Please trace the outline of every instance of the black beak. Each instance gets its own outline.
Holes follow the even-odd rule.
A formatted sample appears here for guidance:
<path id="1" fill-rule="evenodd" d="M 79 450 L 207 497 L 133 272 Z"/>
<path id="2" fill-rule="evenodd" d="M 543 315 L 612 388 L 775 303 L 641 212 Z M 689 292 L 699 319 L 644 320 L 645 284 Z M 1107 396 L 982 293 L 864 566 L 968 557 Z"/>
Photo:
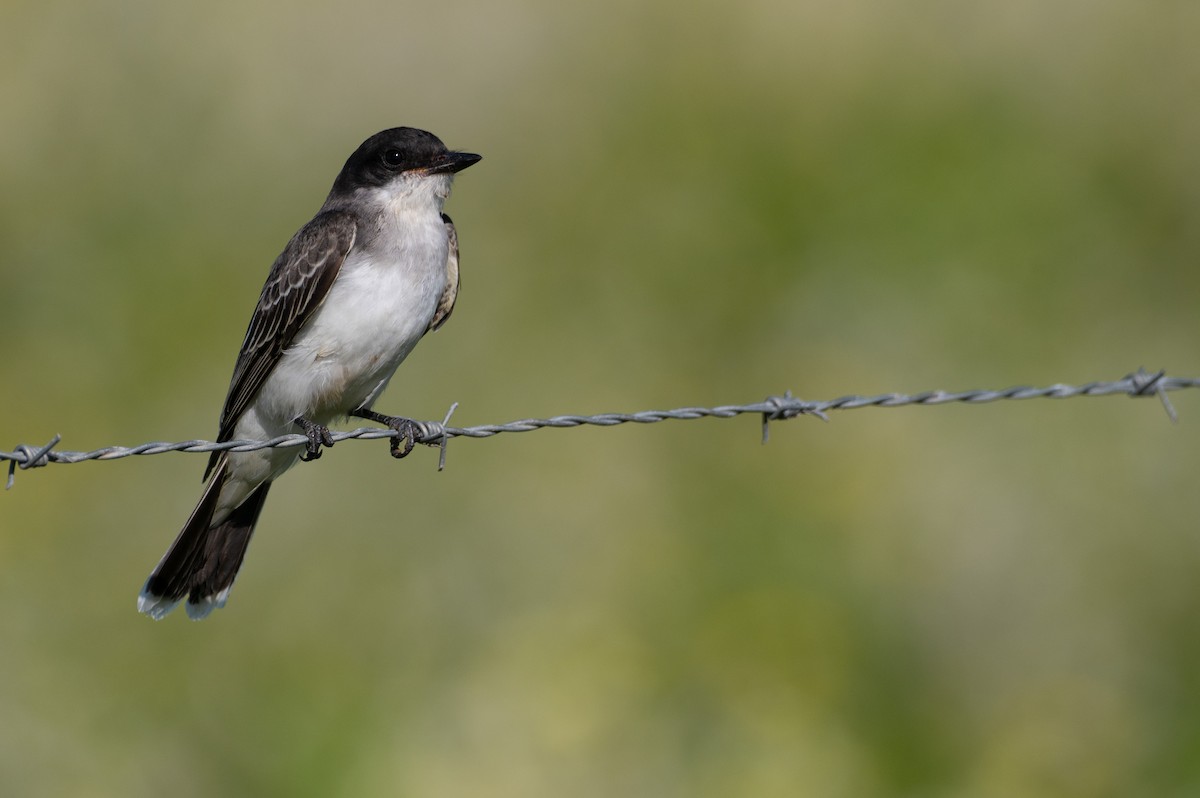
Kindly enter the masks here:
<path id="1" fill-rule="evenodd" d="M 457 173 L 480 161 L 482 156 L 471 153 L 451 151 L 437 157 L 432 165 L 425 170 L 430 174 L 449 173 Z"/>

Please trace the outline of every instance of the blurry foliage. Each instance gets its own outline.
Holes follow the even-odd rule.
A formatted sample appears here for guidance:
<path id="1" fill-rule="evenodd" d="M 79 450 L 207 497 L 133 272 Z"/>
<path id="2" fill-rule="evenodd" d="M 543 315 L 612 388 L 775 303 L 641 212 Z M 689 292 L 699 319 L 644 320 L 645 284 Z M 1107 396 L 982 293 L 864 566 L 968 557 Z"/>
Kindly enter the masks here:
<path id="1" fill-rule="evenodd" d="M 464 287 L 454 319 L 406 362 L 380 407 L 436 419 L 457 399 L 463 424 L 556 413 L 750 401 L 790 388 L 802 397 L 1116 378 L 1140 365 L 1194 375 L 1200 244 L 1197 5 L 1183 2 L 795 3 L 761 0 L 747 4 L 197 5 L 12 2 L 0 15 L 0 291 L 6 316 L 0 447 L 62 435 L 68 448 L 211 436 L 236 349 L 270 260 L 318 206 L 343 159 L 364 136 L 392 124 L 421 125 L 486 159 L 459 179 L 450 205 L 462 236 Z M 561 432 L 452 443 L 445 474 L 428 451 L 396 464 L 379 447 L 347 443 L 275 490 L 230 606 L 202 625 L 138 617 L 133 596 L 198 495 L 202 458 L 176 455 L 23 473 L 0 502 L 0 774 L 9 795 L 230 795 L 1077 796 L 1194 793 L 1200 780 L 1200 650 L 1194 642 L 1199 403 L 1177 394 L 1182 423 L 1171 428 L 1154 403 L 1106 399 L 866 412 L 777 424 L 765 448 L 752 420 Z"/>

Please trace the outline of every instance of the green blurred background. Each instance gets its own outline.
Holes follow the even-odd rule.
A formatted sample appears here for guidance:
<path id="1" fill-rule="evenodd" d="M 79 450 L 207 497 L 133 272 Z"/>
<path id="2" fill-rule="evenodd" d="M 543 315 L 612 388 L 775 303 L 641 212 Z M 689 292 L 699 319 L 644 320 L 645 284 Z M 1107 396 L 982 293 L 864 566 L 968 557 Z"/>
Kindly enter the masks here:
<path id="1" fill-rule="evenodd" d="M 790 389 L 804 397 L 1117 379 L 1140 365 L 1195 376 L 1200 277 L 1200 6 L 1194 2 L 875 0 L 709 3 L 594 2 L 253 4 L 8 0 L 0 12 L 0 292 L 4 307 L 0 449 L 63 435 L 63 449 L 212 437 L 237 348 L 267 268 L 293 231 L 314 213 L 346 155 L 368 134 L 399 123 L 424 127 L 486 159 L 459 179 L 450 205 L 463 245 L 463 289 L 453 321 L 409 358 L 379 407 L 432 420 L 458 400 L 458 425 L 543 415 L 750 402 Z M 203 456 L 176 454 L 23 472 L 0 502 L 0 793 L 16 796 L 1180 796 L 1200 794 L 1200 490 L 1200 399 L 1179 392 L 1175 427 L 1155 402 L 1113 398 L 861 411 L 776 424 L 764 448 L 755 418 L 540 433 L 452 443 L 444 474 L 430 449 L 394 463 L 382 442 L 345 444 L 291 474 L 273 493 L 230 606 L 203 624 L 139 617 L 134 596 L 199 496 Z"/>

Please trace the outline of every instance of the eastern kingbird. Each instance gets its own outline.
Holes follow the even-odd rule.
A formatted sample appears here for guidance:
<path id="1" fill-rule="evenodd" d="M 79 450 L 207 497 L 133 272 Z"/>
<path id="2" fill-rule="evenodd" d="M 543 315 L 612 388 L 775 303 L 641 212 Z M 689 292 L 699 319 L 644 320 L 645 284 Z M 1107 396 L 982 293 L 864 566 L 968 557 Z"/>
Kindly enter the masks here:
<path id="1" fill-rule="evenodd" d="M 272 448 L 242 453 L 212 453 L 204 476 L 208 482 L 198 505 L 139 593 L 138 611 L 160 620 L 186 597 L 187 615 L 196 620 L 225 605 L 271 484 L 297 461 L 319 458 L 322 445 L 333 445 L 327 425 L 340 417 L 358 417 L 385 424 L 403 435 L 390 441 L 392 456 L 403 457 L 414 447 L 415 426 L 410 419 L 379 414 L 371 409 L 400 364 L 426 332 L 438 329 L 452 313 L 459 286 L 459 259 L 455 226 L 442 210 L 455 174 L 482 159 L 480 155 L 450 150 L 432 133 L 400 126 L 371 136 L 348 158 L 318 214 L 295 234 L 270 270 L 242 344 L 220 420 L 218 441 L 272 438 L 300 430 L 309 438 L 302 456 L 293 448 Z"/>

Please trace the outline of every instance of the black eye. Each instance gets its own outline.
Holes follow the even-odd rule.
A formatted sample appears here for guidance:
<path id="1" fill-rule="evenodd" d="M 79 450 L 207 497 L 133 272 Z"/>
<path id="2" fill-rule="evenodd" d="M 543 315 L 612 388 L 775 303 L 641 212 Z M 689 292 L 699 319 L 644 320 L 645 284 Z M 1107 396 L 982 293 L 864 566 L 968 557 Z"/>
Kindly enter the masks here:
<path id="1" fill-rule="evenodd" d="M 404 161 L 404 157 L 400 150 L 393 148 L 389 148 L 384 153 L 382 157 L 383 164 L 390 169 L 395 169 L 401 166 Z"/>

